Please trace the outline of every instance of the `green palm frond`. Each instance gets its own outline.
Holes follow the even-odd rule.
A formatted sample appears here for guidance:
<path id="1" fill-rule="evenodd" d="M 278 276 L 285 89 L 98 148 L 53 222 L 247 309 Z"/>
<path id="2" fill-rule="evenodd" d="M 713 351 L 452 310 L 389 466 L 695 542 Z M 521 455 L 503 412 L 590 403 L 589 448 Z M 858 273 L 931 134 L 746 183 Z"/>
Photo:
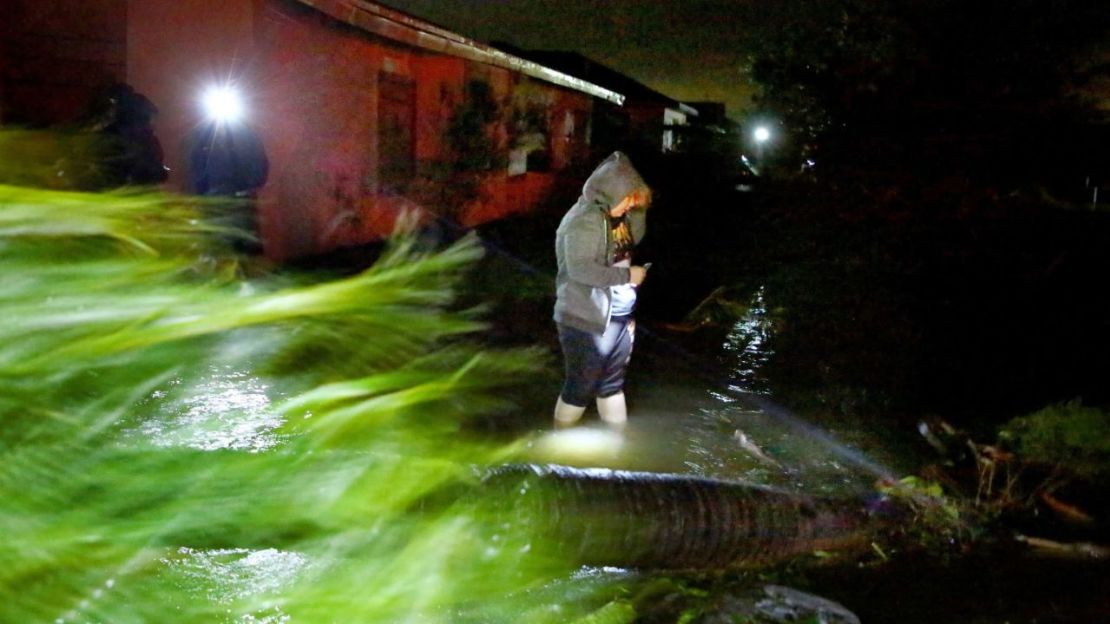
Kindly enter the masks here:
<path id="1" fill-rule="evenodd" d="M 202 218 L 214 205 L 148 191 L 95 194 L 0 185 L 0 429 L 0 621 L 31 622 L 298 621 L 396 621 L 447 613 L 453 601 L 500 596 L 507 585 L 523 583 L 516 553 L 488 554 L 488 524 L 450 501 L 453 489 L 473 482 L 478 468 L 506 458 L 514 449 L 465 436 L 462 423 L 486 409 L 503 409 L 505 389 L 527 382 L 542 360 L 534 351 L 487 351 L 467 339 L 483 326 L 475 311 L 452 311 L 454 286 L 482 251 L 473 238 L 436 253 L 419 253 L 408 240 L 398 241 L 372 268 L 352 277 L 319 283 L 283 274 L 236 279 L 235 262 L 207 241 L 219 232 Z M 426 501 L 449 493 L 436 512 L 420 512 Z M 7 176 L 0 156 L 0 180 L 34 178 L 25 171 Z M 0 132 L 0 145 L 11 147 L 20 141 Z"/>

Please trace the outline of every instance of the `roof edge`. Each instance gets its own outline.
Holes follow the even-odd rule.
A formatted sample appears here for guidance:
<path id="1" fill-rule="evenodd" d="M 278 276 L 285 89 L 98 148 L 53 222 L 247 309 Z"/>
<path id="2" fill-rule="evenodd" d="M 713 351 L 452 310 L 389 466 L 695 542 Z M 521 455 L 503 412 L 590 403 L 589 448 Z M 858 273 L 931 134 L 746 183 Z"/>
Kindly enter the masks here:
<path id="1" fill-rule="evenodd" d="M 402 42 L 415 47 L 447 54 L 512 70 L 554 84 L 578 91 L 620 105 L 624 104 L 624 95 L 589 82 L 499 50 L 394 9 L 365 0 L 296 0 L 336 19 L 367 32 Z"/>

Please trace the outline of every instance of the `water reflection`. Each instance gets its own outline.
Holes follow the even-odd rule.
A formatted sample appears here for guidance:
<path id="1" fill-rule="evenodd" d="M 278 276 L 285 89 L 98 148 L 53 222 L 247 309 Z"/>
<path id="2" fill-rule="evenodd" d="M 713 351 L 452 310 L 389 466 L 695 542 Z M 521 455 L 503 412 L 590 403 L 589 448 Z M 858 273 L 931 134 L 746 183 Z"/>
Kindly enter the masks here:
<path id="1" fill-rule="evenodd" d="M 732 394 L 727 401 L 708 397 L 702 388 L 657 385 L 639 394 L 624 432 L 615 432 L 598 423 L 539 435 L 527 449 L 526 460 L 538 463 L 669 473 L 769 485 L 806 494 L 851 495 L 872 493 L 876 476 L 873 465 L 890 458 L 881 457 L 884 442 L 880 438 L 862 440 L 866 453 L 852 449 L 825 436 L 802 430 L 793 422 L 752 406 Z M 845 455 L 859 453 L 861 461 L 846 461 Z M 880 454 L 878 461 L 866 454 Z"/>
<path id="2" fill-rule="evenodd" d="M 160 447 L 185 447 L 208 451 L 218 450 L 265 451 L 279 445 L 283 438 L 274 432 L 284 420 L 271 409 L 270 388 L 260 379 L 245 372 L 226 367 L 215 366 L 193 387 L 181 387 L 179 381 L 171 382 L 168 386 L 153 393 L 149 399 L 157 408 L 152 416 L 136 427 L 133 433 Z"/>
<path id="3" fill-rule="evenodd" d="M 556 431 L 544 435 L 537 439 L 533 446 L 534 458 L 544 463 L 560 463 L 569 465 L 584 466 L 602 464 L 618 461 L 623 447 L 625 438 L 621 433 L 605 427 L 580 427 Z"/>
<path id="4" fill-rule="evenodd" d="M 737 385 L 732 388 L 749 392 L 768 393 L 766 386 L 760 382 L 759 372 L 775 352 L 769 347 L 772 334 L 772 324 L 767 315 L 767 310 L 764 298 L 765 287 L 761 285 L 753 295 L 745 313 L 731 328 L 722 346 L 724 351 L 729 354 L 734 354 L 735 362 L 731 367 Z"/>
<path id="5" fill-rule="evenodd" d="M 53 624 L 66 624 L 72 622 L 85 622 L 90 621 L 87 615 L 87 613 L 96 603 L 104 598 L 109 592 L 116 587 L 116 578 L 109 578 L 99 586 L 95 587 L 88 593 L 88 597 L 80 600 L 74 608 L 57 617 L 53 620 Z"/>
<path id="6" fill-rule="evenodd" d="M 126 434 L 158 447 L 182 447 L 206 451 L 227 450 L 254 453 L 264 452 L 281 444 L 284 438 L 275 432 L 284 420 L 272 409 L 273 391 L 265 381 L 256 376 L 230 366 L 212 366 L 194 385 L 184 386 L 179 378 L 150 394 L 145 403 L 149 409 L 147 418 Z M 310 563 L 306 555 L 281 550 L 236 548 L 205 550 L 182 547 L 161 560 L 171 583 L 187 592 L 221 607 L 228 606 L 225 622 L 237 624 L 284 624 L 293 620 L 269 599 L 276 599 L 293 585 Z M 231 605 L 250 599 L 252 608 L 232 620 Z"/>
<path id="7" fill-rule="evenodd" d="M 710 313 L 721 307 L 720 321 L 730 323 L 721 347 L 725 360 L 728 381 L 709 379 L 695 355 L 687 353 L 690 375 L 675 374 L 676 366 L 650 371 L 630 396 L 631 417 L 623 434 L 608 433 L 619 441 L 606 441 L 601 424 L 573 436 L 562 432 L 543 435 L 530 448 L 530 457 L 537 462 L 693 475 L 699 477 L 756 483 L 813 495 L 865 495 L 874 491 L 874 482 L 897 472 L 886 467 L 900 463 L 889 455 L 889 442 L 881 432 L 850 430 L 851 439 L 844 441 L 778 405 L 773 399 L 765 368 L 776 354 L 771 345 L 776 329 L 768 311 L 765 286 L 761 286 L 751 295 L 746 307 L 731 302 L 721 294 L 707 304 Z"/>
<path id="8" fill-rule="evenodd" d="M 237 549 L 196 550 L 188 548 L 180 548 L 172 555 L 161 560 L 174 582 L 188 592 L 203 597 L 217 605 L 230 605 L 248 598 L 258 598 L 268 595 L 275 596 L 280 592 L 289 588 L 310 564 L 309 559 L 300 553 L 269 549 L 259 550 Z M 263 604 L 257 609 L 234 620 L 237 624 L 283 624 L 292 620 L 278 606 Z"/>
<path id="9" fill-rule="evenodd" d="M 538 435 L 528 450 L 528 459 L 536 462 L 680 474 L 762 484 L 811 495 L 861 495 L 872 492 L 873 475 L 846 460 L 826 438 L 806 433 L 793 424 L 743 398 L 747 394 L 769 397 L 769 390 L 761 380 L 762 370 L 773 355 L 770 345 L 774 330 L 761 287 L 752 297 L 746 313 L 733 324 L 722 346 L 731 359 L 729 384 L 707 382 L 703 376 L 686 380 L 658 379 L 631 395 L 631 417 L 624 431 L 618 433 L 594 421 L 583 427 Z M 276 431 L 283 421 L 273 410 L 274 390 L 263 380 L 230 367 L 214 367 L 192 388 L 170 383 L 150 397 L 153 415 L 132 431 L 155 446 L 262 453 L 283 443 Z M 303 555 L 271 549 L 181 550 L 162 560 L 175 581 L 220 606 L 248 599 L 262 605 L 234 622 L 278 624 L 291 621 L 275 603 L 265 603 L 266 597 L 288 590 L 310 563 Z M 628 571 L 612 568 L 583 569 L 569 581 L 599 583 L 620 582 Z M 862 448 L 881 448 L 881 440 Z"/>

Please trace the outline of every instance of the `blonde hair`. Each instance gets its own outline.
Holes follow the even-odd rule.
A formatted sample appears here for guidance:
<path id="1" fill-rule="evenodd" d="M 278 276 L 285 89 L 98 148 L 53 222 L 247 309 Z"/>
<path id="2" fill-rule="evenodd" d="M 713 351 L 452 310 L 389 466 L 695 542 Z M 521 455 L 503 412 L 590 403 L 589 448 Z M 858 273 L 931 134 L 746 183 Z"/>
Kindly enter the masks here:
<path id="1" fill-rule="evenodd" d="M 633 209 L 647 209 L 651 205 L 653 197 L 650 187 L 645 186 L 635 189 L 626 196 L 633 198 L 634 204 Z"/>

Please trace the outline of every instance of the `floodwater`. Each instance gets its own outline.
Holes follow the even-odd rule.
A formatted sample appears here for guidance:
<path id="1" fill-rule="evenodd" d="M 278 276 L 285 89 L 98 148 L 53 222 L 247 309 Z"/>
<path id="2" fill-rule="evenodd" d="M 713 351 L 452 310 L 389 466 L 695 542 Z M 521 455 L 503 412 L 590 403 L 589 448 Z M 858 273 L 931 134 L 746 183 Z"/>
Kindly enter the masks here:
<path id="1" fill-rule="evenodd" d="M 1047 406 L 1077 398 L 1095 406 L 1107 403 L 1110 291 L 1100 286 L 1110 268 L 1110 219 L 1107 214 L 1034 210 L 1019 206 L 1008 214 L 914 220 L 838 219 L 835 210 L 804 198 L 767 196 L 752 202 L 686 204 L 675 210 L 652 208 L 652 228 L 665 234 L 646 241 L 643 259 L 653 261 L 652 273 L 641 291 L 640 325 L 627 388 L 631 418 L 623 435 L 607 431 L 589 411 L 581 428 L 538 436 L 530 448 L 534 460 L 668 472 L 766 484 L 790 491 L 852 499 L 873 495 L 879 478 L 917 475 L 929 465 L 945 462 L 917 433 L 921 420 L 945 420 L 981 443 L 993 443 L 1000 424 Z M 950 552 L 874 558 L 877 565 L 817 567 L 792 579 L 808 590 L 837 600 L 870 622 L 1110 622 L 1110 583 L 1105 562 L 1046 557 L 1014 544 L 1011 530 Z M 528 309 L 513 301 L 515 332 L 523 342 L 550 334 L 550 300 Z M 1063 540 L 1106 541 L 1105 505 L 1098 505 L 1101 530 L 1077 534 L 1039 515 L 1020 529 L 1047 531 Z M 543 419 L 559 387 L 553 377 L 548 396 L 528 406 Z M 549 247 L 543 234 L 515 234 L 543 252 Z M 544 255 L 524 255 L 542 267 Z M 685 198 L 688 187 L 670 191 Z"/>
<path id="2" fill-rule="evenodd" d="M 284 421 L 272 409 L 272 391 L 265 382 L 233 367 L 221 366 L 210 368 L 194 387 L 179 388 L 179 381 L 170 381 L 167 388 L 154 391 L 146 402 L 161 407 L 155 409 L 152 416 L 135 426 L 128 433 L 162 448 L 180 447 L 206 451 L 229 450 L 260 452 L 275 448 L 281 441 L 281 436 L 275 432 Z M 169 397 L 176 390 L 178 395 Z"/>
<path id="3" fill-rule="evenodd" d="M 581 426 L 561 431 L 549 430 L 544 413 L 535 416 L 535 428 L 520 460 L 577 466 L 671 473 L 761 484 L 801 494 L 857 500 L 874 495 L 877 479 L 911 474 L 922 458 L 904 453 L 904 441 L 882 429 L 826 428 L 782 407 L 758 381 L 761 365 L 774 355 L 767 350 L 776 329 L 763 315 L 763 295 L 757 290 L 751 311 L 722 332 L 718 355 L 727 366 L 706 371 L 675 336 L 653 329 L 640 333 L 637 355 L 644 361 L 629 379 L 630 420 L 624 431 L 614 432 L 588 413 Z M 781 573 L 811 594 L 835 600 L 866 622 L 932 622 L 938 617 L 967 622 L 1078 622 L 1098 611 L 1098 594 L 1106 588 L 1098 566 L 1022 557 L 1009 553 L 993 557 L 981 554 L 948 561 L 933 560 L 893 561 L 877 567 L 817 568 L 808 572 Z M 276 432 L 281 423 L 270 408 L 278 396 L 262 381 L 232 370 L 213 369 L 195 388 L 175 389 L 172 382 L 149 398 L 163 407 L 129 433 L 164 448 L 182 447 L 209 452 L 269 453 L 285 442 Z M 183 545 L 159 558 L 164 577 L 193 599 L 229 608 L 225 621 L 240 624 L 288 624 L 298 621 L 282 610 L 280 595 L 294 590 L 299 579 L 310 578 L 319 562 L 304 553 L 270 548 L 201 549 Z M 614 594 L 652 582 L 653 574 L 616 568 L 583 568 L 550 581 L 543 588 L 508 597 L 543 617 L 536 621 L 559 621 L 560 603 L 596 600 L 595 593 Z M 719 591 L 725 604 L 733 604 L 741 594 L 761 591 L 764 582 L 739 575 L 731 581 L 699 581 L 710 595 Z M 462 622 L 491 622 L 501 616 L 487 606 L 464 605 L 447 620 Z M 231 609 L 247 600 L 259 606 L 249 613 L 231 616 Z M 1037 581 L 1040 571 L 1054 574 L 1050 583 Z M 1068 600 L 1047 594 L 1064 590 L 1072 595 Z M 918 576 L 924 569 L 933 576 L 924 584 Z M 57 621 L 81 621 L 78 612 Z M 976 597 L 967 596 L 967 586 L 978 586 Z"/>
<path id="4" fill-rule="evenodd" d="M 590 411 L 579 427 L 556 432 L 549 428 L 549 410 L 558 388 L 557 371 L 518 398 L 520 409 L 496 434 L 526 438 L 519 461 L 669 473 L 767 485 L 791 492 L 856 501 L 875 495 L 877 481 L 913 474 L 934 459 L 913 428 L 917 418 L 940 414 L 982 432 L 982 414 L 992 424 L 1090 387 L 1096 375 L 1065 355 L 1083 339 L 1050 318 L 1053 306 L 1086 305 L 1089 301 L 1056 281 L 999 300 L 996 284 L 986 300 L 978 300 L 974 284 L 958 283 L 940 290 L 933 278 L 953 278 L 953 267 L 912 276 L 911 288 L 856 262 L 848 279 L 842 260 L 832 260 L 832 275 L 810 264 L 773 267 L 748 260 L 719 291 L 680 294 L 682 314 L 658 312 L 667 306 L 647 301 L 627 387 L 631 421 L 620 433 L 604 427 Z M 869 622 L 1088 622 L 1108 616 L 1105 564 L 1036 558 L 1009 547 L 978 552 L 871 559 L 866 565 L 846 564 L 777 572 L 808 591 L 837 601 Z M 129 432 L 160 447 L 267 454 L 281 448 L 280 421 L 270 408 L 277 398 L 265 382 L 229 369 L 214 369 L 199 387 L 176 390 L 176 399 Z M 316 565 L 308 554 L 265 548 L 194 549 L 184 544 L 161 560 L 168 574 L 202 600 L 229 605 L 250 596 L 282 595 Z M 615 568 L 583 568 L 529 592 L 525 601 L 558 622 L 558 604 L 585 598 L 590 592 L 642 585 L 654 575 Z M 515 302 L 529 313 L 513 317 L 515 341 L 553 344 L 554 332 L 547 319 L 549 301 Z M 280 623 L 294 621 L 276 603 L 230 621 Z M 727 581 L 689 581 L 701 591 L 735 593 L 748 576 Z M 484 621 L 489 611 L 461 609 L 450 621 Z M 1101 346 L 1108 333 L 1104 324 L 1095 326 L 1083 351 Z M 661 274 L 660 289 L 682 282 L 682 274 Z M 1001 326 L 985 324 L 987 317 L 1005 314 Z M 157 391 L 148 400 L 162 402 L 171 388 Z M 1049 296 L 1040 307 L 1021 307 L 1040 296 Z M 1074 312 L 1086 321 L 1090 311 Z M 692 314 L 701 302 L 703 315 Z"/>
<path id="5" fill-rule="evenodd" d="M 642 365 L 629 381 L 631 420 L 620 433 L 599 424 L 591 412 L 581 426 L 559 432 L 548 429 L 546 396 L 529 417 L 532 431 L 516 431 L 528 440 L 516 461 L 678 474 L 765 485 L 800 494 L 860 500 L 873 494 L 876 480 L 905 470 L 881 436 L 824 430 L 776 405 L 765 389 L 759 388 L 756 373 L 772 354 L 765 348 L 775 328 L 765 316 L 758 293 L 753 307 L 725 333 L 719 348 L 723 361 L 731 363 L 720 379 L 700 368 L 693 353 L 672 354 L 670 366 Z M 144 403 L 148 415 L 124 431 L 129 440 L 164 449 L 184 449 L 209 453 L 278 453 L 290 439 L 280 432 L 283 421 L 274 408 L 282 393 L 266 381 L 229 366 L 212 366 L 189 387 L 174 379 L 151 392 Z M 304 552 L 262 547 L 200 548 L 185 543 L 159 557 L 162 578 L 189 599 L 209 602 L 216 611 L 228 608 L 227 622 L 281 624 L 297 621 L 281 609 L 280 595 L 295 589 L 298 580 L 310 577 L 321 562 Z M 552 578 L 545 594 L 531 593 L 514 599 L 543 610 L 542 600 L 560 602 L 596 591 L 615 592 L 623 585 L 644 583 L 651 576 L 617 568 L 583 568 L 566 576 Z M 662 352 L 679 346 L 668 338 L 643 329 L 639 355 L 646 362 L 662 362 Z M 457 613 L 457 621 L 486 621 L 490 614 L 485 608 Z M 245 602 L 259 606 L 249 613 L 231 616 L 232 610 Z M 59 621 L 81 621 L 79 611 L 60 616 Z"/>

